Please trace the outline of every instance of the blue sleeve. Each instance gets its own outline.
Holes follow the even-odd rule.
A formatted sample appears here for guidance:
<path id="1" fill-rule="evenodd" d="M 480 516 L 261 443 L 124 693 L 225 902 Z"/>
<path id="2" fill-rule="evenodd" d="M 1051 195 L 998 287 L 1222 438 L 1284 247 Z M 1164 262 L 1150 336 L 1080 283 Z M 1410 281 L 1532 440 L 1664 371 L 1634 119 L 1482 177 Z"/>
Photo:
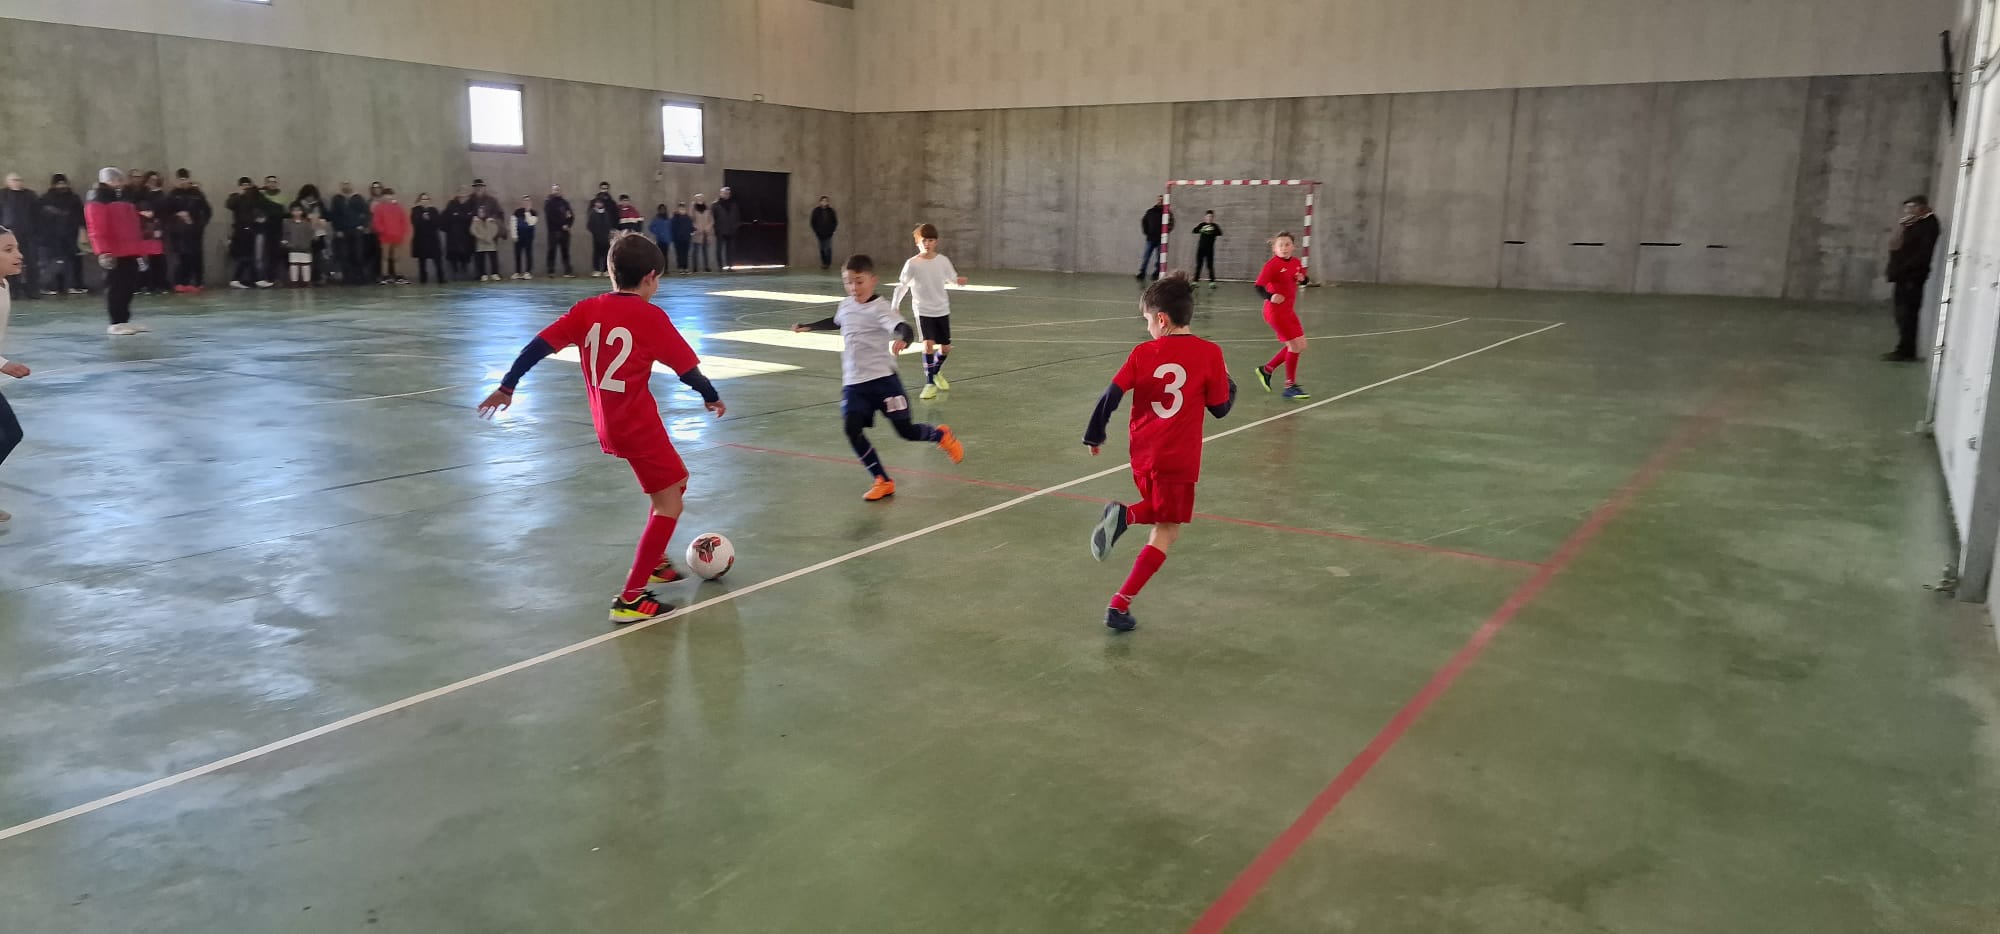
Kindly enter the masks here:
<path id="1" fill-rule="evenodd" d="M 522 349 L 509 371 L 503 379 L 500 387 L 501 391 L 511 394 L 521 378 L 539 362 L 553 353 L 555 349 L 542 338 L 538 336 Z"/>
<path id="2" fill-rule="evenodd" d="M 1101 396 L 1092 414 L 1083 439 L 1085 445 L 1095 447 L 1104 445 L 1110 419 L 1120 404 L 1125 391 L 1115 384 L 1111 384 Z"/>
<path id="3" fill-rule="evenodd" d="M 720 401 L 720 396 L 710 380 L 703 374 L 697 366 L 679 375 L 680 380 L 686 385 L 694 390 L 701 396 L 705 403 L 715 403 Z"/>
<path id="4" fill-rule="evenodd" d="M 1228 399 L 1220 404 L 1207 406 L 1208 412 L 1215 418 L 1224 418 L 1232 409 L 1237 397 L 1237 385 L 1231 377 L 1228 381 L 1229 392 Z"/>

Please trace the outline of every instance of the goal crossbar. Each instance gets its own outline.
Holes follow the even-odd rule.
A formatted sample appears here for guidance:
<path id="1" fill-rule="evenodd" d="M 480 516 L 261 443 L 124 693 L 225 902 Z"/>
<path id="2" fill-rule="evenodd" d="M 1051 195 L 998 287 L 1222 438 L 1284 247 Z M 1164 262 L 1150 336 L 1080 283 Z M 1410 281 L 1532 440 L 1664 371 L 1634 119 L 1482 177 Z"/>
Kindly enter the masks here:
<path id="1" fill-rule="evenodd" d="M 1166 267 L 1169 247 L 1173 197 L 1176 187 L 1301 187 L 1305 189 L 1305 205 L 1300 242 L 1301 269 L 1310 274 L 1313 220 L 1318 181 L 1307 179 L 1176 179 L 1167 181 L 1162 204 L 1162 227 L 1160 237 L 1160 266 Z"/>

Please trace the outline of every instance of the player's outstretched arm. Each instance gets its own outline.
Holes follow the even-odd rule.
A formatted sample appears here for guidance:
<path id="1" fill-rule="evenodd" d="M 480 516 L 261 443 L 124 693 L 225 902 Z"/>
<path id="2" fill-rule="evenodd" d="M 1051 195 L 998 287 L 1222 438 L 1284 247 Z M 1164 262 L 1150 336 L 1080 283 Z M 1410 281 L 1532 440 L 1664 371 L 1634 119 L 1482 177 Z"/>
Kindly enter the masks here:
<path id="1" fill-rule="evenodd" d="M 835 317 L 829 317 L 814 322 L 797 324 L 791 329 L 796 333 L 801 333 L 819 331 L 829 331 L 838 330 L 838 325 Z"/>
<path id="2" fill-rule="evenodd" d="M 539 362 L 554 352 L 554 348 L 544 339 L 538 336 L 524 347 L 497 389 L 491 393 L 478 407 L 478 413 L 481 418 L 490 418 L 496 410 L 504 410 L 510 406 L 515 388 L 521 378 Z"/>
<path id="3" fill-rule="evenodd" d="M 726 408 L 712 382 L 700 370 L 698 365 L 678 374 L 681 381 L 690 388 L 695 390 L 703 399 L 705 408 L 715 414 L 718 418 L 726 414 Z"/>
<path id="4" fill-rule="evenodd" d="M 1125 390 L 1113 382 L 1101 396 L 1091 416 L 1082 440 L 1094 456 L 1105 442 L 1110 419 L 1121 403 Z"/>

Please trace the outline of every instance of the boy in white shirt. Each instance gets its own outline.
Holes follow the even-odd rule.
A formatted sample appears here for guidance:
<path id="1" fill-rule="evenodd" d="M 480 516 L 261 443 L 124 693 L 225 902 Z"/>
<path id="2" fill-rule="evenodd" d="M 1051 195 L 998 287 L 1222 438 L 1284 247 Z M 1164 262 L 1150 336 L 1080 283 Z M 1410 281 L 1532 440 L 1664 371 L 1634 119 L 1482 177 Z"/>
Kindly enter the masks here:
<path id="1" fill-rule="evenodd" d="M 968 279 L 959 275 L 948 259 L 937 252 L 939 234 L 934 225 L 927 223 L 916 228 L 912 235 L 920 252 L 905 263 L 890 306 L 899 310 L 905 294 L 912 294 L 925 348 L 924 359 L 927 380 L 919 398 L 926 400 L 936 399 L 940 391 L 949 391 L 951 384 L 940 374 L 951 349 L 950 308 L 946 285 L 953 282 L 963 287 Z"/>
<path id="2" fill-rule="evenodd" d="M 856 254 L 843 265 L 843 284 L 848 297 L 841 302 L 834 316 L 812 323 L 795 325 L 794 332 L 839 330 L 842 336 L 843 397 L 842 412 L 845 431 L 854 453 L 876 479 L 864 499 L 872 503 L 893 495 L 896 488 L 862 430 L 872 426 L 877 412 L 885 414 L 902 439 L 936 444 L 955 464 L 963 461 L 963 446 L 948 426 L 914 423 L 898 373 L 897 355 L 903 351 L 914 334 L 894 304 L 882 302 L 875 291 L 879 281 L 871 257 Z"/>

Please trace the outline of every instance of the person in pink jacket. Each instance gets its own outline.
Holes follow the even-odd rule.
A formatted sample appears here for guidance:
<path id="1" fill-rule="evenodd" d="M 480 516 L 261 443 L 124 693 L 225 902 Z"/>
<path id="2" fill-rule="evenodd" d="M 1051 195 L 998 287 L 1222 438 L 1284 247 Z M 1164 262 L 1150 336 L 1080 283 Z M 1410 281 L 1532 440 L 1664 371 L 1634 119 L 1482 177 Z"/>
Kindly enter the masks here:
<path id="1" fill-rule="evenodd" d="M 131 300 L 140 285 L 140 262 L 146 251 L 138 213 L 133 203 L 123 193 L 127 176 L 114 166 L 100 170 L 98 184 L 89 194 L 85 208 L 85 221 L 89 240 L 101 266 L 106 270 L 107 309 L 111 323 L 106 332 L 117 337 L 145 332 L 145 327 L 131 322 Z"/>
<path id="2" fill-rule="evenodd" d="M 403 244 L 410 240 L 411 224 L 408 213 L 400 204 L 393 188 L 385 188 L 372 206 L 373 231 L 379 242 L 385 266 L 385 274 L 379 284 L 408 284 L 409 280 L 399 274 L 397 264 Z"/>

